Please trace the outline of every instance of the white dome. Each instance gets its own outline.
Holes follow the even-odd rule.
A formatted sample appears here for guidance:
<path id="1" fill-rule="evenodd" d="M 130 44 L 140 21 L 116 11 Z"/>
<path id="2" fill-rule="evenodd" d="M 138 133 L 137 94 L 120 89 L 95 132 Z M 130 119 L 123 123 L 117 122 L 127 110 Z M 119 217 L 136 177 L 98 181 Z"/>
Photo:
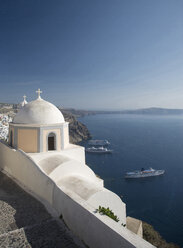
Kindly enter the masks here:
<path id="1" fill-rule="evenodd" d="M 40 98 L 38 98 L 38 99 L 27 104 L 21 109 L 19 111 L 16 115 L 13 120 L 13 123 L 18 124 L 56 124 L 65 122 L 64 118 L 60 110 L 55 106 L 49 102 L 46 101 Z"/>

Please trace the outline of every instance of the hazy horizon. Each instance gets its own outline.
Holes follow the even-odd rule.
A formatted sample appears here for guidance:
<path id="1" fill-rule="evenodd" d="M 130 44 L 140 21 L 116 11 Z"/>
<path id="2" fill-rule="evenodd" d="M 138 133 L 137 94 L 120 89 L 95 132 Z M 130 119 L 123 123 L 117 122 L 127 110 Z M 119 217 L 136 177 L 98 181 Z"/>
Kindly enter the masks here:
<path id="1" fill-rule="evenodd" d="M 109 109 L 105 108 L 101 109 L 100 108 L 96 109 L 85 108 L 81 108 L 67 107 L 67 106 L 63 108 L 61 105 L 55 105 L 59 108 L 66 109 L 66 110 L 69 109 L 73 109 L 77 111 L 97 111 L 95 112 L 100 111 L 112 111 L 116 112 L 121 111 L 133 111 L 147 109 L 157 109 L 172 110 L 183 110 L 183 108 L 167 108 L 169 107 L 165 108 L 152 106 L 148 107 L 136 108 L 121 109 L 123 108 L 119 109 Z M 20 104 L 20 103 L 4 102 L 0 102 L 0 104 Z"/>
<path id="2" fill-rule="evenodd" d="M 183 0 L 159 0 L 151 1 L 141 0 L 137 1 L 129 0 L 96 0 L 90 1 L 80 0 L 76 1 L 72 0 L 34 0 L 30 1 L 16 0 L 2 1 L 0 3 L 1 38 L 0 43 L 0 87 L 0 102 L 21 102 L 23 94 L 27 95 L 27 100 L 31 101 L 37 97 L 35 91 L 39 88 L 43 91 L 42 98 L 64 108 L 87 109 L 105 109 L 112 110 L 148 108 L 154 106 L 161 108 L 183 108 L 183 14 Z"/>

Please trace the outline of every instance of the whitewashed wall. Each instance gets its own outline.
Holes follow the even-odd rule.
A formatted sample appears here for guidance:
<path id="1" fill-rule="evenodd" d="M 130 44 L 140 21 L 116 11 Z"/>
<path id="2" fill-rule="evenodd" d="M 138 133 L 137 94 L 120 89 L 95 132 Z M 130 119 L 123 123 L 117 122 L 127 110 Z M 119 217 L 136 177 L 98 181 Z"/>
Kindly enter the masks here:
<path id="1" fill-rule="evenodd" d="M 77 195 L 70 191 L 66 188 L 57 186 L 54 181 L 49 178 L 43 171 L 41 171 L 34 161 L 23 152 L 14 150 L 0 142 L 0 168 L 6 172 L 21 185 L 26 187 L 29 191 L 48 207 L 54 211 L 58 216 L 62 215 L 65 222 L 72 231 L 91 248 L 112 248 L 110 247 L 119 248 L 131 248 L 133 247 L 146 248 L 155 247 L 150 244 L 138 236 L 111 219 L 107 216 L 103 216 L 95 212 L 95 208 Z"/>

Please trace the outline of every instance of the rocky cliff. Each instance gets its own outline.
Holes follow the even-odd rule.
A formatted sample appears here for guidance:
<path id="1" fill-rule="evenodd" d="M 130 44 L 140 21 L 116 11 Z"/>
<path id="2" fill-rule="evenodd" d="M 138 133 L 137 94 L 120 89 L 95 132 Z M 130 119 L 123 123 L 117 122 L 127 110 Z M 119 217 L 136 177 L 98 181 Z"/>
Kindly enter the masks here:
<path id="1" fill-rule="evenodd" d="M 152 226 L 149 224 L 145 222 L 144 221 L 142 225 L 143 227 L 143 238 L 158 248 L 181 248 L 177 245 L 172 243 L 168 243 L 162 238 L 158 232 L 154 230 L 153 226 Z"/>
<path id="2" fill-rule="evenodd" d="M 76 118 L 71 114 L 64 111 L 63 113 L 65 120 L 65 121 L 69 122 L 69 129 L 70 139 L 70 143 L 74 143 L 74 144 L 79 142 L 83 140 L 87 140 L 87 139 L 91 138 L 91 136 L 86 126 L 80 122 L 76 120 Z"/>

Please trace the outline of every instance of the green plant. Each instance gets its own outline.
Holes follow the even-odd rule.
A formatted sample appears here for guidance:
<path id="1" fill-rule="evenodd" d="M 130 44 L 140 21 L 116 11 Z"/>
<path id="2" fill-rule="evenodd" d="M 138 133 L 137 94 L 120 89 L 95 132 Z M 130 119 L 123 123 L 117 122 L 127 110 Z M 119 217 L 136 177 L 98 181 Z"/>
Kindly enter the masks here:
<path id="1" fill-rule="evenodd" d="M 111 218 L 117 222 L 119 221 L 119 218 L 114 214 L 112 210 L 109 209 L 109 207 L 107 208 L 99 206 L 99 208 L 95 210 L 98 212 L 102 214 L 106 215 Z"/>

